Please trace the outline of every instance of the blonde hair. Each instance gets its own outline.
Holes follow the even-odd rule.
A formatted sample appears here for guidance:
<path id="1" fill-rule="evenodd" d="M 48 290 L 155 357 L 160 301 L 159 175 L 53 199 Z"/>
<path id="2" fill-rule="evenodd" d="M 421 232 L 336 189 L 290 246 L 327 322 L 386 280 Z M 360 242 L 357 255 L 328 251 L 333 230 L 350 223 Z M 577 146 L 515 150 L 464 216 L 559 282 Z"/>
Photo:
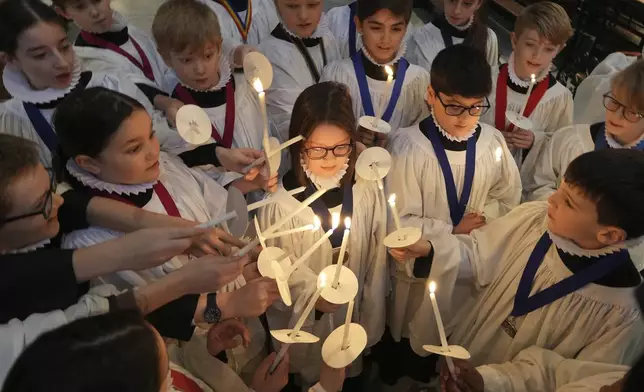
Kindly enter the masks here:
<path id="1" fill-rule="evenodd" d="M 556 45 L 563 45 L 573 35 L 573 31 L 570 19 L 564 8 L 557 4 L 549 1 L 541 1 L 533 4 L 525 8 L 518 17 L 515 23 L 514 33 L 519 38 L 526 30 L 531 29 L 536 30 L 540 37 L 544 38 Z"/>
<path id="2" fill-rule="evenodd" d="M 209 44 L 221 45 L 221 30 L 217 16 L 207 5 L 195 0 L 167 0 L 158 9 L 153 22 L 152 33 L 161 56 L 168 56 L 171 52 L 178 53 L 187 50 L 198 50 Z"/>
<path id="3" fill-rule="evenodd" d="M 614 92 L 625 102 L 620 102 L 630 109 L 644 114 L 644 60 L 638 60 L 625 69 L 616 74 L 612 81 L 611 86 Z"/>

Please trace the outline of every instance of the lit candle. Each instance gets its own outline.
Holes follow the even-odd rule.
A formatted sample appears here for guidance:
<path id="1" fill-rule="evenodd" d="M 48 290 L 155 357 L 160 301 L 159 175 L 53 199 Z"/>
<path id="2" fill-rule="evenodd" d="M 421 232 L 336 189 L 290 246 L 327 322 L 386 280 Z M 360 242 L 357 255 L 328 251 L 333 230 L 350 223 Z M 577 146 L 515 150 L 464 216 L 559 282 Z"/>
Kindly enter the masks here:
<path id="1" fill-rule="evenodd" d="M 270 153 L 270 149 L 268 127 L 268 120 L 266 106 L 265 93 L 262 82 L 259 78 L 256 78 L 253 85 L 258 94 L 260 106 L 260 110 L 262 115 L 264 125 L 263 134 L 263 147 L 266 155 L 268 156 Z"/>
<path id="2" fill-rule="evenodd" d="M 530 84 L 527 93 L 525 101 L 519 113 L 522 117 L 527 106 L 531 93 L 536 82 L 536 78 L 535 74 L 532 74 Z"/>
<path id="3" fill-rule="evenodd" d="M 214 220 L 211 220 L 205 223 L 198 225 L 197 228 L 212 228 L 216 227 L 222 223 L 229 220 L 234 219 L 238 217 L 237 212 L 233 211 L 228 213 L 222 217 Z"/>
<path id="4" fill-rule="evenodd" d="M 306 231 L 317 230 L 319 227 L 314 224 L 310 224 L 304 226 L 271 234 L 272 235 L 268 235 L 263 239 L 267 240 L 281 237 L 297 233 Z"/>
<path id="5" fill-rule="evenodd" d="M 400 230 L 401 228 L 401 224 L 398 212 L 395 201 L 396 200 L 396 196 L 395 194 L 391 194 L 388 201 L 391 208 L 392 213 L 395 224 L 396 230 Z"/>
<path id="6" fill-rule="evenodd" d="M 387 74 L 387 81 L 386 83 L 387 89 L 391 89 L 391 86 L 393 82 L 394 77 L 394 73 L 392 68 L 390 66 L 386 65 L 387 66 L 384 66 L 385 71 Z M 382 117 L 384 114 L 385 109 L 386 111 L 386 107 L 385 107 L 382 114 L 376 118 L 374 125 L 376 128 L 379 122 L 379 121 Z"/>
<path id="7" fill-rule="evenodd" d="M 293 263 L 287 275 L 288 276 L 303 264 L 321 245 L 327 241 L 339 224 L 339 213 L 335 213 L 331 215 L 333 220 L 332 224 L 332 228 L 325 233 L 314 245 L 310 248 L 297 260 Z M 319 218 L 316 215 L 316 226 L 319 227 L 321 226 Z"/>
<path id="8" fill-rule="evenodd" d="M 326 287 L 327 279 L 326 275 L 323 271 L 319 276 L 317 283 L 317 290 L 310 300 L 297 322 L 292 330 L 289 335 L 292 337 L 296 335 L 301 329 L 305 321 L 313 309 L 323 290 Z"/>
<path id="9" fill-rule="evenodd" d="M 437 303 L 435 296 L 436 283 L 432 281 L 429 284 L 429 293 L 437 324 L 443 352 L 449 352 L 449 347 L 447 341 L 443 323 Z M 454 375 L 454 365 L 451 357 L 445 356 L 448 367 L 451 374 Z"/>
<path id="10" fill-rule="evenodd" d="M 298 214 L 305 209 L 312 203 L 323 195 L 327 190 L 323 188 L 318 190 L 306 199 L 295 209 L 281 219 L 276 223 L 268 228 L 264 231 L 265 235 L 272 233 L 282 226 L 289 220 Z"/>
<path id="11" fill-rule="evenodd" d="M 347 349 L 349 344 L 349 335 L 351 322 L 354 306 L 354 300 L 351 300 L 349 303 L 345 321 L 345 326 L 342 343 L 341 346 L 341 350 L 343 351 Z"/>
<path id="12" fill-rule="evenodd" d="M 331 288 L 338 288 L 339 280 L 342 268 L 344 256 L 346 251 L 347 241 L 350 232 L 351 220 L 348 216 L 345 219 L 345 228 L 341 245 L 340 252 L 338 256 L 337 266 Z"/>

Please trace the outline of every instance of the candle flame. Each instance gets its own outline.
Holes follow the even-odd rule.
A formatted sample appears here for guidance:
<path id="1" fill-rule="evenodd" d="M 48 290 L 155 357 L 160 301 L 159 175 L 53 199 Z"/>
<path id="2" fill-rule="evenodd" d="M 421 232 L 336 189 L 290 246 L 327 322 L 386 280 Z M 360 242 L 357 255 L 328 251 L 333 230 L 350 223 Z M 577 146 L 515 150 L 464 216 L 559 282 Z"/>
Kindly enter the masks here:
<path id="1" fill-rule="evenodd" d="M 388 65 L 384 67 L 386 72 L 388 75 L 393 77 L 394 75 L 393 69 L 389 66 Z"/>
<path id="2" fill-rule="evenodd" d="M 396 196 L 395 194 L 391 194 L 388 200 L 388 201 L 390 205 L 394 205 L 396 200 Z"/>
<path id="3" fill-rule="evenodd" d="M 350 229 L 351 225 L 351 218 L 347 217 L 346 216 L 344 223 L 345 223 L 345 227 L 348 231 Z"/>
<path id="4" fill-rule="evenodd" d="M 497 162 L 501 161 L 502 155 L 503 155 L 503 151 L 501 147 L 497 147 L 497 149 L 495 151 L 495 158 Z"/>
<path id="5" fill-rule="evenodd" d="M 316 215 L 314 218 L 314 223 L 313 225 L 314 229 L 319 229 L 321 226 L 321 222 L 320 218 Z"/>
<path id="6" fill-rule="evenodd" d="M 436 289 L 436 283 L 433 281 L 432 280 L 429 284 L 429 290 L 431 294 L 435 293 Z"/>
<path id="7" fill-rule="evenodd" d="M 536 76 L 535 74 L 531 74 L 531 82 L 534 83 L 536 82 Z"/>
<path id="8" fill-rule="evenodd" d="M 332 216 L 332 228 L 335 229 L 339 226 L 340 220 L 340 214 L 338 213 L 333 213 Z"/>
<path id="9" fill-rule="evenodd" d="M 254 89 L 259 93 L 265 92 L 264 91 L 263 84 L 259 78 L 255 78 L 253 85 Z"/>
<path id="10" fill-rule="evenodd" d="M 320 288 L 322 288 L 326 287 L 327 283 L 327 277 L 325 273 L 323 272 L 321 272 L 319 276 L 318 283 Z"/>

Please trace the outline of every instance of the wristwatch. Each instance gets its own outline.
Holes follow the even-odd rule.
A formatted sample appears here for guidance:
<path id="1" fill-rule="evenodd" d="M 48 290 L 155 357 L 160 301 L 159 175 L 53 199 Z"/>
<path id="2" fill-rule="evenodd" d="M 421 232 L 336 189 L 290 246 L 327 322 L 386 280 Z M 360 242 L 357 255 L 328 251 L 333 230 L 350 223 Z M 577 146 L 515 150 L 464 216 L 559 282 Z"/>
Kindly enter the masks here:
<path id="1" fill-rule="evenodd" d="M 216 296 L 218 295 L 215 293 L 211 293 L 207 295 L 207 300 L 206 307 L 204 311 L 204 320 L 210 324 L 214 324 L 218 323 L 221 319 L 221 311 L 217 305 Z"/>

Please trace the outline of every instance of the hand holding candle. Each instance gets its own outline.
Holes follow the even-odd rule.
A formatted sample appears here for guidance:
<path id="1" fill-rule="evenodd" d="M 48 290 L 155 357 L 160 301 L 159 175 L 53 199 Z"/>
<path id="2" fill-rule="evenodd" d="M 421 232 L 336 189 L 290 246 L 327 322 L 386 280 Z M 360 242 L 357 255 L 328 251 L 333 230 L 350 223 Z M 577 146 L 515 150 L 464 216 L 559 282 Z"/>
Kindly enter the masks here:
<path id="1" fill-rule="evenodd" d="M 429 284 L 429 294 L 433 309 L 438 329 L 442 347 L 444 352 L 449 352 L 450 350 L 447 341 L 443 323 L 437 303 L 435 295 L 436 288 L 436 284 L 433 280 Z M 454 368 L 454 364 L 452 358 L 448 356 L 445 356 L 446 362 L 450 372 L 453 376 L 455 375 Z"/>

